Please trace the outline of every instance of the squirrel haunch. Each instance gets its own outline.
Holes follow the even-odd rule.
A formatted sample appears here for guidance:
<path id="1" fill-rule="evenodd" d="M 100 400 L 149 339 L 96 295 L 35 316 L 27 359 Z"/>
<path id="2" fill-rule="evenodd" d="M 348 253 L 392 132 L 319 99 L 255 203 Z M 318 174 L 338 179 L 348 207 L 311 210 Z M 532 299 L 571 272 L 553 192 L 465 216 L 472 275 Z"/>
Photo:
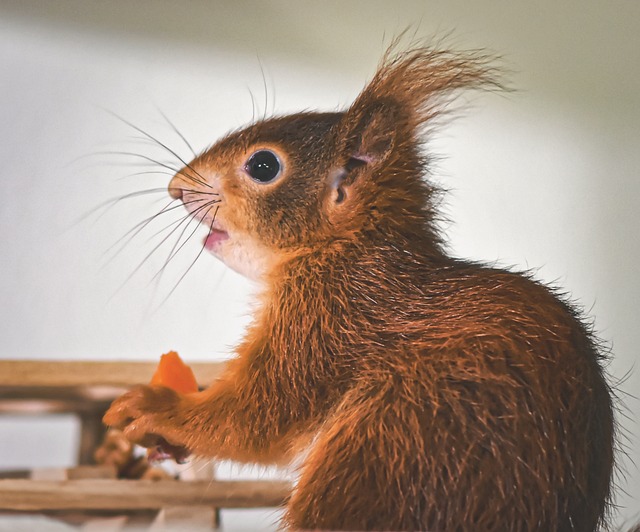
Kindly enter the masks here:
<path id="1" fill-rule="evenodd" d="M 287 505 L 285 523 L 296 529 L 367 530 L 593 530 L 602 524 L 607 512 L 613 463 L 614 427 L 611 393 L 603 373 L 604 355 L 576 309 L 547 287 L 524 275 L 448 257 L 435 222 L 438 190 L 428 181 L 428 158 L 423 154 L 422 137 L 451 94 L 461 89 L 497 87 L 496 74 L 484 56 L 420 48 L 388 57 L 351 107 L 340 113 L 305 113 L 268 119 L 230 134 L 195 159 L 172 179 L 169 191 L 211 230 L 204 245 L 231 267 L 264 282 L 260 308 L 223 377 L 203 392 L 180 398 L 161 388 L 139 388 L 115 402 L 104 420 L 124 429 L 133 440 L 149 442 L 151 433 L 205 456 L 263 463 L 283 463 L 305 450 L 300 478 Z"/>

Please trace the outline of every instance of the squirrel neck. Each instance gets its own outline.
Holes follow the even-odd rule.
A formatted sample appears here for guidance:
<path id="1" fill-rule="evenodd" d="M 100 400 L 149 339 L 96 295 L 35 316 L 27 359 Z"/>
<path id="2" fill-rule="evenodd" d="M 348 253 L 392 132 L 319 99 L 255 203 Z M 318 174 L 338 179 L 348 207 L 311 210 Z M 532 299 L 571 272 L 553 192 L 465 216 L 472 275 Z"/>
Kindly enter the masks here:
<path id="1" fill-rule="evenodd" d="M 430 271 L 451 264 L 453 260 L 444 253 L 439 234 L 427 222 L 417 223 L 410 227 L 404 223 L 400 231 L 393 221 L 385 221 L 377 226 L 366 229 L 349 239 L 337 239 L 325 242 L 320 246 L 304 250 L 289 258 L 278 265 L 268 278 L 268 283 L 274 290 L 289 285 L 300 287 L 321 282 L 333 288 L 340 283 L 359 278 L 370 278 L 374 281 L 377 273 L 386 277 L 406 272 L 422 276 Z"/>
<path id="2" fill-rule="evenodd" d="M 435 273 L 443 269 L 452 267 L 455 261 L 444 254 L 439 244 L 431 242 L 426 235 L 411 237 L 378 231 L 372 233 L 362 233 L 358 240 L 337 240 L 327 245 L 302 253 L 280 265 L 271 275 L 263 299 L 264 309 L 268 317 L 265 325 L 279 323 L 290 329 L 290 334 L 297 334 L 296 325 L 303 322 L 301 342 L 312 332 L 325 336 L 320 342 L 336 337 L 336 331 L 343 331 L 348 335 L 356 334 L 360 327 L 367 324 L 351 321 L 355 315 L 366 322 L 370 315 L 379 313 L 383 307 L 407 300 L 411 295 L 424 292 L 432 281 Z"/>

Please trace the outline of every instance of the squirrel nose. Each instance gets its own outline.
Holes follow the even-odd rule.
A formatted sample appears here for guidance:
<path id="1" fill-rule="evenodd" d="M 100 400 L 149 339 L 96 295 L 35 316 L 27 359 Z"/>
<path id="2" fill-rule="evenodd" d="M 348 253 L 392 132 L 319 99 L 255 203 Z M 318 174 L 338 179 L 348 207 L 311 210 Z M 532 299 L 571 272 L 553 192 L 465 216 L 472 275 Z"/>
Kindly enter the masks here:
<path id="1" fill-rule="evenodd" d="M 168 189 L 168 192 L 171 198 L 172 198 L 177 200 L 182 199 L 183 193 L 183 189 L 178 187 L 172 186 L 170 182 Z"/>
<path id="2" fill-rule="evenodd" d="M 172 178 L 168 186 L 168 192 L 171 198 L 178 200 L 178 199 L 182 199 L 183 195 L 183 190 L 181 186 L 181 177 L 179 173 Z"/>

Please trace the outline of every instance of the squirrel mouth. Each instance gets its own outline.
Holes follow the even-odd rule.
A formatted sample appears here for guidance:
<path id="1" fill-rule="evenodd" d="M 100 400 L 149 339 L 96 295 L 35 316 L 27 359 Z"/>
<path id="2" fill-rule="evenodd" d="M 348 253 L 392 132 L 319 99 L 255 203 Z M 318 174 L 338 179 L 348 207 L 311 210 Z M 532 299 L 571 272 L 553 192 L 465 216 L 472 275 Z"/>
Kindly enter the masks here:
<path id="1" fill-rule="evenodd" d="M 204 247 L 210 251 L 214 249 L 218 245 L 225 240 L 229 239 L 229 234 L 225 231 L 220 230 L 216 229 L 211 229 L 209 233 L 204 240 Z"/>

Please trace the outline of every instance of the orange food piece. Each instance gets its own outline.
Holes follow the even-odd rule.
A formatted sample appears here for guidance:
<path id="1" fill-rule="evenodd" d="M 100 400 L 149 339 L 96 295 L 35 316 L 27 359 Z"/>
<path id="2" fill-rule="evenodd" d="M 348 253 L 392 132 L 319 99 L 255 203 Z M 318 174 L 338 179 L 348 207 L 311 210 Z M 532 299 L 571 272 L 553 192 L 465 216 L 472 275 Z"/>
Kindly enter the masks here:
<path id="1" fill-rule="evenodd" d="M 150 384 L 168 387 L 179 393 L 192 393 L 198 391 L 198 386 L 195 377 L 191 368 L 183 362 L 177 352 L 171 351 L 162 355 L 157 368 L 151 380 Z"/>

